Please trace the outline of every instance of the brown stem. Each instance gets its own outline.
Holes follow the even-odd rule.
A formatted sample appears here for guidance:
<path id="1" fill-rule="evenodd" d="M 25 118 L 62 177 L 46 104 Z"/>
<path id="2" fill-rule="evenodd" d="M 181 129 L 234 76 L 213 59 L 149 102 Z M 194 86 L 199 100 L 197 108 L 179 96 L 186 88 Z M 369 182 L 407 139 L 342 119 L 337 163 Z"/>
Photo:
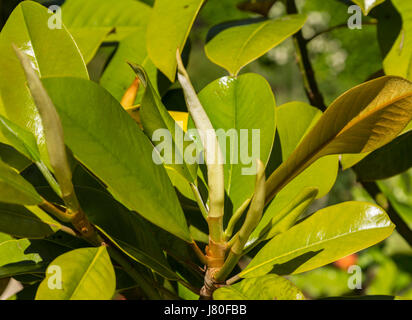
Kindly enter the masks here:
<path id="1" fill-rule="evenodd" d="M 321 35 L 332 31 L 338 29 L 343 28 L 347 28 L 349 24 L 345 23 L 341 23 L 343 24 L 336 25 L 329 28 L 321 31 L 317 33 L 311 37 L 307 39 L 305 39 L 305 42 L 308 43 L 317 37 Z M 363 22 L 362 25 L 376 25 L 377 23 L 377 21 L 371 21 L 367 22 Z"/>
<path id="2" fill-rule="evenodd" d="M 322 95 L 319 90 L 307 49 L 307 40 L 304 39 L 301 31 L 299 31 L 294 37 L 297 44 L 297 49 L 298 61 L 304 80 L 307 95 L 312 105 L 323 111 L 326 109 Z M 396 226 L 396 228 L 400 235 L 412 246 L 412 231 L 395 210 L 388 200 L 386 210 L 389 216 Z M 381 193 L 378 186 L 375 182 L 361 182 L 366 191 L 375 199 L 377 195 Z M 295 0 L 288 0 L 287 5 L 287 12 L 293 14 L 298 12 L 296 7 Z M 373 24 L 374 22 L 369 23 Z"/>
<path id="3" fill-rule="evenodd" d="M 326 106 L 322 95 L 319 90 L 314 71 L 310 60 L 309 55 L 306 44 L 306 41 L 303 37 L 302 31 L 300 30 L 293 36 L 294 38 L 296 50 L 297 60 L 304 82 L 305 89 L 306 93 L 311 105 L 315 106 L 322 111 L 326 111 Z M 290 14 L 297 14 L 298 12 L 295 2 L 295 0 L 288 0 L 287 5 L 287 12 Z"/>

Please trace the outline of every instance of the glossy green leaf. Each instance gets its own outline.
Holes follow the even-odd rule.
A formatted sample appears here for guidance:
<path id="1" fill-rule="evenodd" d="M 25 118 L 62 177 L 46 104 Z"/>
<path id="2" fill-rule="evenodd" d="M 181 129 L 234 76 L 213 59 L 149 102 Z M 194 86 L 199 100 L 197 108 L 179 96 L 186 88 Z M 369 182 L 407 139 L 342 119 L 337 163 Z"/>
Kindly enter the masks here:
<path id="1" fill-rule="evenodd" d="M 254 278 L 245 279 L 240 282 L 233 285 L 220 288 L 215 291 L 213 295 L 214 300 L 304 300 L 305 298 L 302 292 L 290 281 L 280 276 L 273 274 L 272 274 Z"/>
<path id="2" fill-rule="evenodd" d="M 77 158 L 107 185 L 113 196 L 131 210 L 134 210 L 153 223 L 183 239 L 190 242 L 189 232 L 183 213 L 172 185 L 163 167 L 155 164 L 153 160 L 160 161 L 157 154 L 153 152 L 153 146 L 131 117 L 124 111 L 122 107 L 107 91 L 91 81 L 71 78 L 51 78 L 42 80 L 55 105 L 60 116 L 65 134 L 65 141 Z M 70 88 L 71 95 L 65 94 L 65 88 Z"/>
<path id="3" fill-rule="evenodd" d="M 111 31 L 105 41 L 120 41 L 126 37 L 134 33 L 137 29 L 145 27 L 150 16 L 151 8 L 147 5 L 139 1 L 129 0 L 116 0 L 115 2 L 111 0 L 80 0 L 66 0 L 62 7 L 62 16 L 64 24 L 71 30 L 75 30 L 74 35 L 80 28 L 89 32 L 105 31 L 108 29 Z"/>
<path id="4" fill-rule="evenodd" d="M 217 133 L 225 161 L 224 170 L 225 186 L 226 192 L 230 199 L 233 207 L 233 212 L 252 196 L 254 191 L 256 168 L 256 159 L 260 159 L 266 165 L 272 148 L 276 127 L 275 100 L 270 86 L 262 76 L 255 74 L 244 74 L 237 78 L 223 77 L 211 83 L 199 93 L 199 98 L 211 122 Z M 260 139 L 260 152 L 258 155 L 257 143 L 256 139 Z M 256 148 L 255 152 L 253 153 L 253 148 Z"/>
<path id="5" fill-rule="evenodd" d="M 118 42 L 118 46 L 103 73 L 100 82 L 119 102 L 125 92 L 132 82 L 134 78 L 134 74 L 127 65 L 127 61 L 131 61 L 143 65 L 148 72 L 149 76 L 156 87 L 157 76 L 155 67 L 148 57 L 146 46 L 146 31 L 151 12 L 151 8 L 147 5 L 141 2 L 132 0 L 122 0 L 113 2 L 112 0 L 88 0 L 86 3 L 82 0 L 66 0 L 62 7 L 63 13 L 63 20 L 73 35 L 86 61 L 89 62 L 96 52 L 102 42 Z"/>
<path id="6" fill-rule="evenodd" d="M 386 0 L 353 0 L 354 3 L 361 7 L 362 11 L 363 11 L 364 15 L 368 15 L 368 14 L 372 9 L 385 1 Z"/>
<path id="7" fill-rule="evenodd" d="M 223 31 L 213 38 L 205 47 L 206 54 L 211 61 L 227 70 L 232 75 L 237 75 L 241 68 L 264 54 L 274 47 L 279 44 L 302 28 L 306 20 L 306 15 L 290 15 L 274 20 L 267 20 L 262 22 L 229 28 Z"/>
<path id="8" fill-rule="evenodd" d="M 249 238 L 248 245 L 253 247 L 258 242 L 270 239 L 277 235 L 286 231 L 292 227 L 301 215 L 305 212 L 315 199 L 318 193 L 318 189 L 316 188 L 307 187 L 303 189 L 303 191 L 285 207 L 275 214 L 272 214 L 274 210 L 269 207 L 265 220 L 261 221 L 261 225 L 257 227 Z M 266 225 L 264 223 L 269 220 Z"/>
<path id="9" fill-rule="evenodd" d="M 356 202 L 350 201 L 322 209 L 304 220 L 292 228 L 274 238 L 266 244 L 239 275 L 245 278 L 256 277 L 270 272 L 278 274 L 295 274 L 311 270 L 333 262 L 343 257 L 371 246 L 381 241 L 390 235 L 395 227 L 381 207 L 364 202 Z"/>
<path id="10" fill-rule="evenodd" d="M 16 148 L 21 154 L 27 156 L 23 160 L 19 158 L 18 152 L 4 148 L 0 148 L 0 157 L 7 163 L 20 171 L 20 161 L 23 169 L 27 167 L 33 161 L 43 174 L 46 179 L 58 195 L 62 194 L 60 187 L 49 170 L 44 162 L 41 158 L 39 150 L 34 135 L 30 132 L 18 126 L 12 122 L 1 116 L 0 117 L 0 128 L 6 140 Z"/>
<path id="11" fill-rule="evenodd" d="M 40 195 L 36 191 L 33 186 L 29 183 L 13 169 L 1 161 L 0 162 L 0 202 L 12 203 L 16 204 L 27 205 L 38 205 L 43 201 Z"/>
<path id="12" fill-rule="evenodd" d="M 139 64 L 145 69 L 154 88 L 157 88 L 157 72 L 156 68 L 149 58 L 146 49 L 146 29 L 140 28 L 120 42 L 116 53 L 105 70 L 100 81 L 101 85 L 102 84 L 119 102 L 135 78 L 135 74 L 131 69 L 127 62 L 131 62 Z M 142 93 L 144 90 L 141 86 L 139 90 Z M 137 102 L 141 100 L 138 97 Z"/>
<path id="13" fill-rule="evenodd" d="M 357 174 L 358 180 L 365 181 L 371 181 L 385 179 L 399 174 L 407 170 L 412 167 L 412 131 L 400 136 L 388 144 L 381 148 L 374 151 L 356 165 L 354 168 Z"/>
<path id="14" fill-rule="evenodd" d="M 291 276 L 289 279 L 309 297 L 313 299 L 317 299 L 325 297 L 330 297 L 346 295 L 350 294 L 351 290 L 348 286 L 348 278 L 353 275 L 345 271 L 330 265 L 307 272 Z"/>
<path id="15" fill-rule="evenodd" d="M 87 69 L 78 49 L 71 36 L 65 28 L 59 29 L 50 29 L 47 24 L 50 17 L 47 8 L 31 1 L 24 1 L 15 8 L 1 32 L 0 37 L 0 95 L 2 102 L 0 106 L 0 113 L 18 125 L 34 134 L 36 138 L 43 159 L 48 159 L 44 138 L 42 123 L 26 83 L 26 78 L 22 68 L 12 48 L 14 43 L 18 48 L 31 57 L 32 65 L 41 77 L 54 76 L 70 76 L 82 78 L 88 78 Z"/>
<path id="16" fill-rule="evenodd" d="M 108 27 L 102 27 L 100 28 L 80 28 L 70 29 L 70 32 L 74 39 L 86 64 L 92 60 L 100 46 L 104 41 L 112 29 Z"/>
<path id="17" fill-rule="evenodd" d="M 353 154 L 345 154 L 341 155 L 341 159 L 340 160 L 342 167 L 343 170 L 345 170 L 352 167 L 361 161 L 371 153 L 372 152 L 365 152 L 367 153 Z M 384 148 L 392 148 L 391 144 L 397 144 L 397 139 L 399 139 L 399 136 L 400 136 L 407 133 L 412 130 L 412 122 L 410 122 L 394 141 L 392 141 Z M 392 146 L 396 149 L 398 147 Z"/>
<path id="18" fill-rule="evenodd" d="M 163 104 L 160 97 L 154 88 L 146 72 L 142 67 L 135 65 L 131 65 L 139 78 L 142 85 L 146 90 L 142 99 L 139 113 L 142 125 L 145 133 L 156 147 L 161 143 L 160 136 L 153 140 L 156 130 L 161 129 L 167 129 L 169 136 L 162 139 L 162 142 L 170 141 L 170 149 L 158 150 L 165 161 L 164 166 L 171 170 L 175 170 L 189 181 L 194 182 L 197 176 L 197 167 L 196 163 L 188 164 L 185 158 L 185 152 L 186 148 L 194 143 L 193 141 L 184 141 L 184 131 L 171 116 Z"/>
<path id="19" fill-rule="evenodd" d="M 87 248 L 77 249 L 64 254 L 52 261 L 48 268 L 49 272 L 46 273 L 46 277 L 41 283 L 36 294 L 36 300 L 111 300 L 115 292 L 115 287 L 116 283 L 114 270 L 105 246 L 97 248 Z M 57 282 L 51 277 L 56 277 L 56 270 L 50 268 L 55 266 L 60 267 L 61 273 L 61 289 L 49 287 L 49 282 L 53 283 Z"/>
<path id="20" fill-rule="evenodd" d="M 40 155 L 38 147 L 34 135 L 30 132 L 18 126 L 12 122 L 0 115 L 0 129 L 4 136 L 13 147 L 28 158 L 36 162 L 40 160 Z"/>
<path id="21" fill-rule="evenodd" d="M 174 83 L 177 66 L 176 55 L 177 49 L 182 52 L 194 21 L 204 1 L 205 0 L 182 0 L 178 1 L 160 0 L 156 0 L 154 5 L 147 32 L 147 48 L 150 58 L 160 71 L 161 71 Z"/>
<path id="22" fill-rule="evenodd" d="M 38 254 L 34 253 L 25 253 L 26 249 L 30 246 L 30 241 L 27 239 L 15 239 L 5 234 L 0 234 L 0 269 L 4 269 L 2 267 L 6 265 L 11 264 L 22 262 L 22 261 L 36 263 L 41 262 L 41 258 Z"/>
<path id="23" fill-rule="evenodd" d="M 55 188 L 59 195 L 61 194 L 68 208 L 75 211 L 79 210 L 78 204 L 73 190 L 71 169 L 69 166 L 63 134 L 63 128 L 56 110 L 51 100 L 43 86 L 36 71 L 33 68 L 29 57 L 13 45 L 15 52 L 19 59 L 25 72 L 28 86 L 40 116 L 43 127 L 43 132 L 49 157 L 50 164 L 58 182 L 59 187 Z M 54 179 L 48 179 L 52 181 L 55 186 Z"/>
<path id="24" fill-rule="evenodd" d="M 290 182 L 280 191 L 266 209 L 262 219 L 249 241 L 257 240 L 272 219 L 276 220 L 280 212 L 301 195 L 304 189 L 311 188 L 319 189 L 315 198 L 320 198 L 326 195 L 330 191 L 334 184 L 337 176 L 339 163 L 338 156 L 332 155 L 317 160 Z M 289 102 L 277 108 L 277 134 L 281 143 L 275 143 L 272 153 L 281 153 L 280 158 L 286 161 L 304 137 L 313 127 L 322 115 L 321 111 L 303 102 Z"/>
<path id="25" fill-rule="evenodd" d="M 411 34 L 412 30 L 412 4 L 410 1 L 392 0 L 393 4 L 402 17 L 402 29 L 391 49 L 385 59 L 383 65 L 386 74 L 402 76 L 412 81 L 412 38 Z"/>
<path id="26" fill-rule="evenodd" d="M 394 139 L 406 126 L 412 118 L 412 84 L 407 80 L 396 77 L 386 76 L 362 84 L 348 91 L 335 100 L 286 161 L 280 165 L 267 181 L 267 200 L 271 199 L 289 182 L 301 172 L 321 157 L 328 155 L 346 153 L 358 153 L 374 151 Z"/>
<path id="27" fill-rule="evenodd" d="M 19 152 L 14 148 L 8 144 L 0 143 L 0 160 L 2 161 L 19 172 L 21 172 L 33 163 L 33 162 Z"/>
<path id="28" fill-rule="evenodd" d="M 130 257 L 140 263 L 153 270 L 164 277 L 173 280 L 178 279 L 177 275 L 172 271 L 163 253 L 158 244 L 154 233 L 149 223 L 134 213 L 128 210 L 117 202 L 107 193 L 91 187 L 79 186 L 75 190 L 82 208 L 92 223 Z"/>
<path id="29" fill-rule="evenodd" d="M 60 224 L 36 206 L 29 206 L 25 207 L 12 204 L 0 203 L 0 232 L 6 233 L 15 237 L 35 239 L 44 238 L 57 232 L 60 228 Z"/>

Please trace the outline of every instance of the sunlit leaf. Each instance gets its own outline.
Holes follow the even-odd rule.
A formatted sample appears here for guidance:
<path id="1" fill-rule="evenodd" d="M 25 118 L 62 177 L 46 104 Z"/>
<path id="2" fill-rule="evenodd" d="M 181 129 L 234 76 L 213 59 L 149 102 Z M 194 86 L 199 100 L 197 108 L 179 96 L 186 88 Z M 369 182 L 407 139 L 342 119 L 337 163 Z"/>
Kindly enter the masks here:
<path id="1" fill-rule="evenodd" d="M 154 159 L 160 163 L 157 153 L 153 153 L 153 146 L 138 126 L 117 101 L 105 89 L 90 81 L 71 78 L 47 78 L 43 82 L 60 116 L 65 134 L 65 141 L 79 160 L 107 185 L 113 196 L 128 208 L 137 212 L 150 221 L 181 238 L 190 242 L 190 236 L 182 210 L 178 202 L 176 194 L 163 167 L 154 163 Z M 70 88 L 71 95 L 65 94 L 65 88 Z"/>
<path id="2" fill-rule="evenodd" d="M 43 160 L 48 159 L 42 123 L 26 83 L 26 78 L 19 61 L 12 48 L 13 43 L 31 58 L 32 66 L 41 77 L 52 76 L 70 76 L 82 78 L 88 78 L 87 69 L 78 49 L 71 36 L 65 28 L 59 29 L 50 29 L 47 22 L 51 16 L 46 8 L 32 1 L 24 1 L 18 5 L 10 16 L 0 35 L 0 94 L 2 102 L 0 106 L 0 113 L 18 125 L 34 134 L 37 140 Z"/>
<path id="3" fill-rule="evenodd" d="M 84 248 L 71 251 L 60 256 L 50 263 L 46 277 L 41 283 L 36 294 L 36 300 L 109 300 L 114 296 L 116 282 L 114 270 L 105 246 L 97 248 Z M 56 271 L 61 275 L 61 288 L 50 287 L 50 283 L 56 284 L 56 280 L 51 277 L 56 277 Z"/>
<path id="4" fill-rule="evenodd" d="M 380 207 L 364 202 L 345 202 L 340 204 L 322 209 L 317 212 L 287 231 L 275 237 L 265 245 L 240 274 L 241 277 L 247 278 L 260 276 L 270 272 L 278 274 L 295 274 L 307 271 L 323 266 L 350 254 L 366 248 L 381 241 L 390 235 L 395 227 L 386 214 Z"/>
<path id="5" fill-rule="evenodd" d="M 395 138 L 406 126 L 412 118 L 412 83 L 402 78 L 388 76 L 367 82 L 348 91 L 335 100 L 290 156 L 269 178 L 267 182 L 267 200 L 271 199 L 290 181 L 311 164 L 321 157 L 332 154 L 369 152 L 381 147 Z"/>
<path id="6" fill-rule="evenodd" d="M 179 52 L 182 52 L 192 26 L 197 15 L 204 1 L 205 0 L 181 0 L 177 1 L 161 0 L 156 0 L 154 5 L 147 32 L 147 48 L 150 58 L 157 67 L 173 82 L 175 78 L 177 64 L 176 59 L 176 50 L 179 49 Z"/>
<path id="7" fill-rule="evenodd" d="M 304 300 L 305 298 L 302 292 L 288 280 L 280 276 L 273 274 L 255 278 L 245 279 L 240 282 L 230 286 L 220 288 L 215 291 L 213 295 L 215 300 Z"/>
<path id="8" fill-rule="evenodd" d="M 292 15 L 273 20 L 267 20 L 262 22 L 229 28 L 223 31 L 213 38 L 205 47 L 206 54 L 211 61 L 227 70 L 232 75 L 237 75 L 241 68 L 259 57 L 298 31 L 304 24 L 306 20 L 306 15 Z"/>

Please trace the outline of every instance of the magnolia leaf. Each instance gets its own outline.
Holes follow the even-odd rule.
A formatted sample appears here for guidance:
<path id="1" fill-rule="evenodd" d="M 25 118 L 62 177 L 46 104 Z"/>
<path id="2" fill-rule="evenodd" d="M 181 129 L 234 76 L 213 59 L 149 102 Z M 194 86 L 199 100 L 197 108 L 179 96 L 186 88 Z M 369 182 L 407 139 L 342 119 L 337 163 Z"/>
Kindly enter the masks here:
<path id="1" fill-rule="evenodd" d="M 62 17 L 64 23 L 75 36 L 81 30 L 84 32 L 90 32 L 96 36 L 99 36 L 101 32 L 105 32 L 110 31 L 105 41 L 121 41 L 138 30 L 146 28 L 150 15 L 151 9 L 148 5 L 140 1 L 128 0 L 116 0 L 115 2 L 111 0 L 79 0 L 66 0 L 62 7 Z M 90 43 L 85 45 L 90 47 Z M 85 47 L 80 49 L 85 51 Z"/>
<path id="2" fill-rule="evenodd" d="M 5 162 L 0 161 L 0 202 L 10 203 L 24 205 L 37 205 L 43 202 L 42 198 L 37 192 L 34 187 L 21 176 L 13 169 L 4 163 Z"/>
<path id="3" fill-rule="evenodd" d="M 78 48 L 65 27 L 58 29 L 50 29 L 48 23 L 51 16 L 45 7 L 32 1 L 23 1 L 15 8 L 1 32 L 0 37 L 0 113 L 17 125 L 31 132 L 36 137 L 42 158 L 48 165 L 48 157 L 42 123 L 38 112 L 26 83 L 26 77 L 18 59 L 12 49 L 12 43 L 30 57 L 30 63 L 40 77 L 55 76 L 70 76 L 82 78 L 88 78 L 87 70 Z"/>
<path id="4" fill-rule="evenodd" d="M 150 142 L 135 122 L 115 99 L 103 88 L 91 81 L 72 78 L 50 78 L 42 80 L 50 95 L 59 114 L 65 134 L 65 140 L 75 156 L 102 181 L 107 185 L 110 192 L 115 198 L 129 209 L 135 211 L 153 223 L 186 241 L 191 242 L 187 224 L 175 192 L 164 168 L 154 162 L 162 163 L 160 158 Z M 65 88 L 70 88 L 71 95 L 65 94 Z"/>
<path id="5" fill-rule="evenodd" d="M 314 188 L 319 189 L 315 198 L 320 198 L 326 195 L 330 191 L 334 184 L 338 173 L 339 161 L 337 154 L 321 158 L 317 160 L 292 180 L 277 194 L 275 198 L 267 207 L 261 221 L 251 237 L 250 241 L 259 239 L 267 230 L 267 225 L 271 223 L 273 219 L 277 219 L 280 213 L 293 202 L 304 194 L 304 189 L 309 190 Z M 321 111 L 303 102 L 289 102 L 277 108 L 277 137 L 272 152 L 271 158 L 279 158 L 285 162 L 305 136 L 315 125 L 322 115 Z"/>
<path id="6" fill-rule="evenodd" d="M 41 283 L 36 294 L 36 300 L 111 300 L 115 292 L 116 282 L 114 270 L 105 246 L 96 248 L 83 248 L 74 250 L 61 255 L 51 262 L 46 273 L 46 277 Z M 57 272 L 61 277 L 61 282 L 57 284 L 52 277 L 56 277 Z M 50 286 L 50 283 L 62 286 L 56 287 Z"/>
<path id="7" fill-rule="evenodd" d="M 29 89 L 33 98 L 41 119 L 43 127 L 44 136 L 51 166 L 61 189 L 61 193 L 66 203 L 69 208 L 77 211 L 79 208 L 74 192 L 72 181 L 72 175 L 68 160 L 64 141 L 62 125 L 56 110 L 39 77 L 33 68 L 29 57 L 16 48 L 14 49 L 22 65 L 26 75 Z"/>
<path id="8" fill-rule="evenodd" d="M 199 98 L 213 126 L 216 130 L 219 141 L 225 160 L 224 168 L 225 190 L 231 201 L 234 213 L 253 194 L 256 169 L 256 159 L 260 159 L 266 166 L 273 144 L 276 127 L 275 99 L 269 84 L 263 77 L 257 74 L 245 74 L 236 78 L 230 77 L 223 77 L 211 83 L 199 93 Z M 256 148 L 259 143 L 260 150 Z"/>
<path id="9" fill-rule="evenodd" d="M 259 251 L 249 264 L 238 276 L 248 278 L 260 276 L 270 272 L 277 274 L 296 274 L 314 269 L 330 263 L 348 255 L 359 251 L 375 244 L 388 237 L 393 231 L 395 227 L 383 209 L 370 203 L 349 201 L 322 209 L 310 216 L 287 231 L 273 238 Z"/>
<path id="10" fill-rule="evenodd" d="M 283 187 L 301 172 L 321 157 L 328 155 L 346 153 L 358 153 L 374 151 L 394 139 L 406 126 L 412 118 L 412 84 L 408 81 L 399 77 L 386 76 L 362 84 L 348 91 L 335 100 L 325 112 L 316 124 L 304 138 L 287 160 L 280 165 L 267 181 L 267 201 L 271 200 Z"/>
<path id="11" fill-rule="evenodd" d="M 177 275 L 172 271 L 166 259 L 155 238 L 155 235 L 149 223 L 139 216 L 125 208 L 112 198 L 107 192 L 99 190 L 89 186 L 77 186 L 76 191 L 82 208 L 92 223 L 121 250 L 132 259 L 142 264 L 168 279 L 174 280 L 178 279 Z"/>
<path id="12" fill-rule="evenodd" d="M 305 298 L 302 292 L 290 281 L 280 276 L 274 274 L 270 274 L 255 278 L 245 279 L 240 282 L 233 285 L 220 288 L 213 293 L 214 300 L 304 300 Z"/>
<path id="13" fill-rule="evenodd" d="M 35 162 L 40 161 L 40 153 L 34 135 L 30 132 L 22 128 L 0 115 L 0 129 L 4 136 L 13 147 L 28 158 Z"/>
<path id="14" fill-rule="evenodd" d="M 23 238 L 36 239 L 44 238 L 53 234 L 59 230 L 61 225 L 39 208 L 34 206 L 29 206 L 25 207 L 12 204 L 0 203 L 0 232 L 6 233 L 15 237 Z"/>
<path id="15" fill-rule="evenodd" d="M 182 52 L 194 21 L 205 0 L 181 0 L 177 1 L 161 0 L 156 0 L 154 5 L 147 32 L 147 48 L 150 58 L 159 70 L 163 72 L 173 83 L 175 79 L 177 65 L 176 56 L 176 50 Z"/>
<path id="16" fill-rule="evenodd" d="M 27 239 L 15 239 L 8 235 L 0 233 L 0 267 L 2 270 L 4 266 L 11 264 L 15 264 L 21 262 L 30 262 L 34 264 L 41 262 L 42 258 L 38 254 L 34 253 L 25 253 L 26 249 L 30 246 L 30 241 Z"/>
<path id="17" fill-rule="evenodd" d="M 232 75 L 236 76 L 243 67 L 261 56 L 279 44 L 302 28 L 306 20 L 306 15 L 290 15 L 274 20 L 267 20 L 262 22 L 238 26 L 224 30 L 207 43 L 205 49 L 207 57 L 216 64 L 224 68 Z"/>
<path id="18" fill-rule="evenodd" d="M 263 227 L 259 227 L 255 229 L 248 242 L 248 246 L 255 246 L 257 241 L 262 241 L 270 239 L 277 235 L 286 231 L 294 225 L 297 220 L 306 210 L 312 203 L 315 199 L 318 193 L 318 188 L 307 187 L 299 195 L 277 214 L 273 216 L 271 220 L 265 226 L 262 222 Z"/>
<path id="19" fill-rule="evenodd" d="M 412 131 L 398 137 L 390 143 L 374 151 L 356 165 L 354 167 L 358 180 L 363 181 L 372 181 L 385 179 L 399 174 L 407 170 L 412 167 Z"/>
<path id="20" fill-rule="evenodd" d="M 197 175 L 197 167 L 196 163 L 188 164 L 185 158 L 185 149 L 194 143 L 192 140 L 188 141 L 184 138 L 185 132 L 172 117 L 161 101 L 160 97 L 153 87 L 147 74 L 143 68 L 133 64 L 131 66 L 139 78 L 141 83 L 145 88 L 145 92 L 142 99 L 139 113 L 142 125 L 145 133 L 155 146 L 167 144 L 164 149 L 159 151 L 165 162 L 164 165 L 176 171 L 184 177 L 190 182 L 195 182 Z M 163 132 L 168 134 L 162 140 L 156 134 L 157 129 L 168 130 Z M 166 147 L 170 142 L 170 148 Z"/>
<path id="21" fill-rule="evenodd" d="M 133 34 L 127 37 L 120 42 L 118 47 L 114 56 L 105 70 L 100 80 L 101 85 L 107 89 L 119 102 L 135 78 L 135 75 L 126 61 L 132 61 L 142 66 L 145 70 L 149 79 L 152 83 L 154 88 L 157 90 L 157 69 L 148 57 L 145 40 L 146 32 L 146 28 L 141 28 L 136 30 Z M 133 105 L 140 102 L 142 94 L 138 91 L 138 98 L 133 101 Z M 139 91 L 144 92 L 143 88 Z"/>
<path id="22" fill-rule="evenodd" d="M 412 2 L 400 0 L 391 0 L 396 9 L 400 14 L 402 18 L 402 28 L 396 40 L 391 49 L 385 58 L 383 64 L 385 73 L 389 75 L 395 75 L 404 77 L 412 81 L 412 38 L 411 34 L 412 30 Z"/>

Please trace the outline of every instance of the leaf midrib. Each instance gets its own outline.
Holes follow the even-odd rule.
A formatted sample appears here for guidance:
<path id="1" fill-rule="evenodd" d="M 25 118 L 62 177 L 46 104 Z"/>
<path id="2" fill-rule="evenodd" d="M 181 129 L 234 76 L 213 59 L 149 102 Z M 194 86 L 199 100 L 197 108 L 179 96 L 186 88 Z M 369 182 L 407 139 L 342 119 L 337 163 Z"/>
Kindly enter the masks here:
<path id="1" fill-rule="evenodd" d="M 95 256 L 93 258 L 91 262 L 84 273 L 83 274 L 77 285 L 72 293 L 71 295 L 70 293 L 69 299 L 71 299 L 77 292 L 85 280 L 87 275 L 89 274 L 91 270 L 94 266 L 97 260 L 100 256 L 104 249 L 104 247 L 102 246 L 98 248 L 98 249 Z"/>
<path id="2" fill-rule="evenodd" d="M 319 153 L 337 138 L 342 135 L 348 130 L 353 127 L 361 121 L 365 119 L 370 115 L 383 109 L 397 102 L 407 98 L 412 97 L 412 91 L 408 94 L 402 95 L 393 100 L 387 102 L 376 108 L 370 110 L 365 113 L 361 113 L 356 116 L 349 121 L 343 128 L 326 140 L 317 148 L 310 153 L 303 159 L 299 163 L 294 169 L 291 174 L 288 175 L 282 180 L 278 183 L 271 193 L 276 194 L 282 188 L 287 184 L 291 177 L 309 162 L 313 159 L 317 160 L 316 158 Z M 289 156 L 287 161 L 283 163 L 279 169 L 284 169 L 288 163 L 288 161 L 291 157 L 298 149 L 307 138 L 307 134 L 306 138 L 302 139 L 293 153 Z M 271 175 L 274 176 L 277 171 L 282 172 L 277 170 Z M 316 127 L 313 127 L 310 133 Z M 322 115 L 325 116 L 326 112 Z M 368 104 L 365 109 L 369 106 Z"/>
<path id="3" fill-rule="evenodd" d="M 264 262 L 244 271 L 239 274 L 240 277 L 249 273 L 253 271 L 254 270 L 274 261 L 275 260 L 283 258 L 293 254 L 302 250 L 307 250 L 305 249 L 311 248 L 320 244 L 335 240 L 341 238 L 348 236 L 373 230 L 384 229 L 389 229 L 394 226 L 390 224 L 389 225 L 382 227 L 373 227 L 365 229 L 362 229 L 355 232 L 347 232 L 343 234 L 340 234 L 334 237 L 326 239 L 327 240 L 322 240 L 315 242 L 308 246 L 298 248 L 281 255 L 274 258 L 269 259 Z"/>

